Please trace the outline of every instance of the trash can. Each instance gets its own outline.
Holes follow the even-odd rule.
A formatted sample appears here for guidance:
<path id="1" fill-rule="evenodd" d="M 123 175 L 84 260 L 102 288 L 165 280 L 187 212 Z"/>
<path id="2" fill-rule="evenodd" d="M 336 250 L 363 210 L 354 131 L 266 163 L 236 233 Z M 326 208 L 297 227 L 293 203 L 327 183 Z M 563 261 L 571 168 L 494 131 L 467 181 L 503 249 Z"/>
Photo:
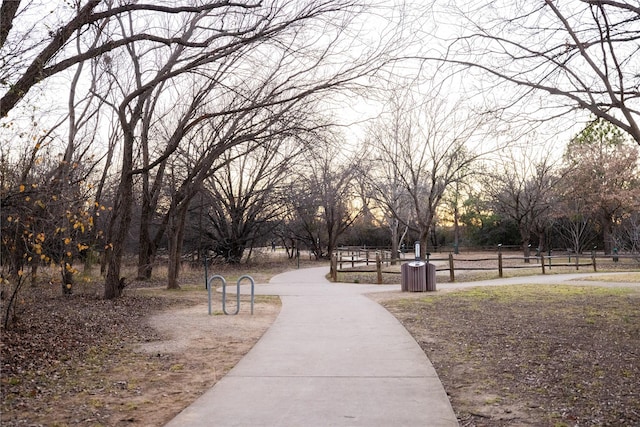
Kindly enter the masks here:
<path id="1" fill-rule="evenodd" d="M 427 264 L 422 261 L 413 261 L 408 263 L 402 264 L 401 269 L 401 290 L 404 292 L 423 292 L 427 291 Z M 434 275 L 435 273 L 435 267 L 434 269 Z"/>
<path id="2" fill-rule="evenodd" d="M 429 291 L 436 291 L 436 268 L 435 264 L 429 263 L 426 264 L 427 269 L 426 274 L 426 290 Z"/>
<path id="3" fill-rule="evenodd" d="M 401 290 L 404 292 L 417 292 L 436 291 L 436 266 L 430 263 L 426 263 L 422 261 L 413 261 L 408 263 L 402 264 L 401 269 Z"/>

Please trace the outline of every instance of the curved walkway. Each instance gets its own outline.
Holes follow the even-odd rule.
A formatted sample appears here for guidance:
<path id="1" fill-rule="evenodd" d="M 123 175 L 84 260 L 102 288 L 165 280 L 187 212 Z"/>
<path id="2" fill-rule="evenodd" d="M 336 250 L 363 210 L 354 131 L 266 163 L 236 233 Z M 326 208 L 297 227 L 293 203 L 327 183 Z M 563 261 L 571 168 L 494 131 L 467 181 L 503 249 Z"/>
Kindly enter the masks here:
<path id="1" fill-rule="evenodd" d="M 446 394 L 432 365 L 414 339 L 391 314 L 363 294 L 370 291 L 398 290 L 398 286 L 332 284 L 324 278 L 328 267 L 292 271 L 274 277 L 269 284 L 256 286 L 256 293 L 281 296 L 283 308 L 275 322 L 247 355 L 218 383 L 170 422 L 167 426 L 279 426 L 458 426 L 457 421 Z"/>

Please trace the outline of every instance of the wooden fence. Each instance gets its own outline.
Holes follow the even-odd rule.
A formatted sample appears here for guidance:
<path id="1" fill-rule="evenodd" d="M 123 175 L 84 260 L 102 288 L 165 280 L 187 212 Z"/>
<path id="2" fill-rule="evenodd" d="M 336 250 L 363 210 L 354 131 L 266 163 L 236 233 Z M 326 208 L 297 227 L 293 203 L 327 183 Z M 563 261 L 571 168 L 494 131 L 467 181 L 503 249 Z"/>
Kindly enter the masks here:
<path id="1" fill-rule="evenodd" d="M 501 251 L 494 256 L 466 258 L 451 253 L 445 256 L 428 257 L 427 261 L 436 264 L 436 272 L 448 271 L 450 282 L 455 282 L 456 271 L 497 271 L 499 277 L 503 277 L 504 270 L 513 269 L 532 269 L 539 270 L 544 274 L 556 267 L 569 267 L 579 271 L 581 267 L 592 268 L 594 272 L 598 272 L 598 264 L 606 260 L 610 264 L 623 263 L 625 259 L 637 261 L 640 268 L 640 255 L 630 255 L 622 254 L 606 255 L 593 253 L 589 255 L 568 253 L 557 255 L 546 255 L 542 254 L 528 257 L 520 256 L 505 256 Z M 400 269 L 389 270 L 383 268 L 393 265 L 397 265 L 415 260 L 413 258 L 391 259 L 391 251 L 385 250 L 348 248 L 337 250 L 332 257 L 330 274 L 333 281 L 337 281 L 337 273 L 376 273 L 378 284 L 382 283 L 383 274 L 400 274 Z"/>

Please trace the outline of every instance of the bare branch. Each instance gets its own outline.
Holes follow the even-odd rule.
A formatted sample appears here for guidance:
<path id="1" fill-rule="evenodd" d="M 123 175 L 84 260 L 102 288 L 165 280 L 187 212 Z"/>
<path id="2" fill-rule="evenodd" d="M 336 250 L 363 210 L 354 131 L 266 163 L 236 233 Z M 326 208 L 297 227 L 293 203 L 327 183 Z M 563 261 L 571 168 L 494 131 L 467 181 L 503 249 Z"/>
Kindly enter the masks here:
<path id="1" fill-rule="evenodd" d="M 527 8 L 518 8 L 514 5 L 482 9 L 453 10 L 462 21 L 457 35 L 446 48 L 444 56 L 424 55 L 424 60 L 448 63 L 465 70 L 480 70 L 488 77 L 496 77 L 498 81 L 511 83 L 522 88 L 529 88 L 528 95 L 545 93 L 553 95 L 545 107 L 550 110 L 561 106 L 565 112 L 584 110 L 621 128 L 640 145 L 640 107 L 640 75 L 636 73 L 639 49 L 637 42 L 640 36 L 637 24 L 640 20 L 639 8 L 634 2 L 583 0 L 576 2 L 561 2 L 546 0 L 542 3 L 526 4 Z"/>

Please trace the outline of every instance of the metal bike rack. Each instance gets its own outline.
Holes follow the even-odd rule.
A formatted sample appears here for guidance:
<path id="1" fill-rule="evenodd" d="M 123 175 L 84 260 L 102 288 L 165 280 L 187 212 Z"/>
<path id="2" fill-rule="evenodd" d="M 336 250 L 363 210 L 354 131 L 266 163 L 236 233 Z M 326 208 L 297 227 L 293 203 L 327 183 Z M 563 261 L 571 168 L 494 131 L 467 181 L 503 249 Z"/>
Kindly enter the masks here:
<path id="1" fill-rule="evenodd" d="M 239 296 L 240 285 L 243 280 L 249 280 L 251 285 L 251 298 L 250 302 L 251 306 L 251 313 L 253 316 L 254 312 L 255 289 L 255 282 L 253 278 L 251 276 L 247 275 L 243 275 L 238 279 L 237 284 L 237 293 Z M 239 298 L 238 301 L 237 310 L 235 314 L 237 314 L 239 310 Z M 224 311 L 224 307 L 223 305 L 223 309 Z"/>
<path id="2" fill-rule="evenodd" d="M 233 315 L 237 315 L 239 313 L 240 305 L 240 282 L 239 279 L 236 285 L 237 288 L 236 293 L 236 309 L 234 313 L 230 313 Z M 223 285 L 222 292 L 222 307 L 224 314 L 228 315 L 231 314 L 226 311 L 226 281 Z"/>
<path id="3" fill-rule="evenodd" d="M 232 313 L 228 313 L 226 309 L 226 289 L 227 283 L 223 276 L 215 275 L 208 279 L 206 284 L 208 292 L 209 306 L 209 315 L 212 315 L 211 303 L 212 299 L 211 294 L 211 284 L 214 279 L 220 279 L 222 282 L 222 308 L 225 315 L 238 315 L 240 308 L 240 285 L 243 280 L 249 280 L 251 284 L 251 314 L 254 315 L 255 287 L 255 283 L 253 278 L 248 275 L 244 275 L 239 278 L 236 284 L 236 310 Z"/>
<path id="4" fill-rule="evenodd" d="M 226 289 L 226 281 L 223 276 L 219 275 L 212 275 L 206 282 L 206 286 L 208 293 L 208 314 L 211 315 L 212 313 L 212 302 L 211 287 L 212 289 L 211 283 L 212 283 L 214 279 L 219 279 L 222 281 L 223 285 L 223 289 Z"/>

